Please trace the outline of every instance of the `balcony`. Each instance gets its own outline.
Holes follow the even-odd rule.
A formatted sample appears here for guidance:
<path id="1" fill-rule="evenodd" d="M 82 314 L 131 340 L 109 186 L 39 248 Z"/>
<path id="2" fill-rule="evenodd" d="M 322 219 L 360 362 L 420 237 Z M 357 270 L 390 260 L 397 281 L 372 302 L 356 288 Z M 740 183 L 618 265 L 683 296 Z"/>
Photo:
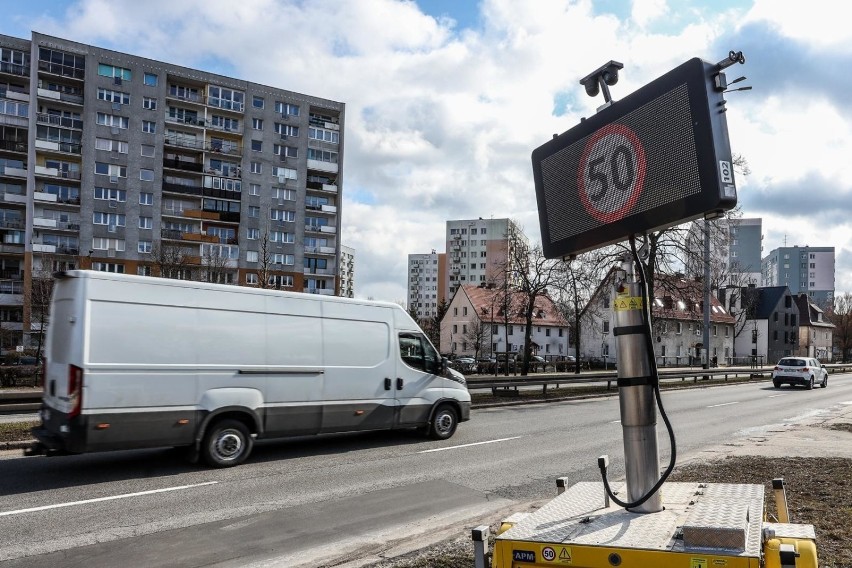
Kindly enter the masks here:
<path id="1" fill-rule="evenodd" d="M 26 154 L 28 151 L 28 143 L 26 140 L 10 139 L 4 139 L 0 141 L 0 151 L 5 151 L 22 153 Z"/>
<path id="2" fill-rule="evenodd" d="M 324 276 L 334 276 L 336 273 L 335 269 L 331 268 L 322 268 L 306 267 L 303 269 L 303 273 L 306 274 Z"/>
<path id="3" fill-rule="evenodd" d="M 39 217 L 34 217 L 33 220 L 33 228 L 75 231 L 79 231 L 80 227 L 80 221 L 61 221 L 53 218 Z"/>
<path id="4" fill-rule="evenodd" d="M 336 251 L 334 247 L 328 247 L 324 246 L 316 247 L 311 247 L 305 246 L 305 253 L 311 254 L 334 255 Z"/>
<path id="5" fill-rule="evenodd" d="M 334 173 L 338 172 L 338 163 L 327 162 L 318 160 L 307 159 L 307 168 L 310 170 L 315 170 L 325 172 Z"/>
<path id="6" fill-rule="evenodd" d="M 205 150 L 205 141 L 193 138 L 189 138 L 177 136 L 167 136 L 163 139 L 166 146 L 174 146 L 199 150 Z"/>
<path id="7" fill-rule="evenodd" d="M 21 193 L 17 193 L 10 191 L 8 186 L 5 192 L 0 193 L 2 196 L 2 201 L 6 203 L 12 203 L 25 205 L 27 202 L 27 195 L 22 191 Z"/>
<path id="8" fill-rule="evenodd" d="M 52 254 L 56 252 L 57 247 L 52 244 L 45 244 L 38 242 L 32 242 L 32 251 L 35 253 L 45 253 Z"/>
<path id="9" fill-rule="evenodd" d="M 9 294 L 16 295 L 23 295 L 23 281 L 14 280 L 0 279 L 0 295 L 5 295 Z"/>
<path id="10" fill-rule="evenodd" d="M 28 127 L 28 105 L 13 101 L 0 99 L 0 124 L 19 127 Z"/>
<path id="11" fill-rule="evenodd" d="M 19 76 L 28 77 L 30 76 L 30 69 L 28 65 L 19 64 L 3 61 L 5 62 L 0 62 L 0 73 L 2 73 Z"/>
<path id="12" fill-rule="evenodd" d="M 317 182 L 308 181 L 306 184 L 306 188 L 308 189 L 321 191 L 336 194 L 338 193 L 338 186 L 335 184 L 325 184 Z"/>
<path id="13" fill-rule="evenodd" d="M 337 207 L 332 205 L 314 205 L 308 204 L 305 209 L 314 212 L 318 212 L 332 214 L 337 214 Z"/>
<path id="14" fill-rule="evenodd" d="M 211 130 L 214 130 L 242 136 L 243 132 L 242 127 L 236 127 L 220 125 L 215 124 L 211 121 L 208 121 L 207 128 Z"/>
<path id="15" fill-rule="evenodd" d="M 233 101 L 229 99 L 225 99 L 218 97 L 207 96 L 207 105 L 214 108 L 240 113 L 244 113 L 244 103 Z"/>
<path id="16" fill-rule="evenodd" d="M 37 88 L 37 96 L 41 98 L 45 98 L 81 106 L 84 104 L 84 100 L 83 96 L 65 92 L 41 88 Z"/>
<path id="17" fill-rule="evenodd" d="M 57 168 L 50 168 L 43 166 L 35 165 L 35 176 L 43 176 L 74 180 L 81 180 L 81 171 L 68 171 L 60 170 Z"/>
<path id="18" fill-rule="evenodd" d="M 201 185 L 198 186 L 182 184 L 164 181 L 162 184 L 163 191 L 183 194 L 185 195 L 202 196 L 204 189 Z"/>
<path id="19" fill-rule="evenodd" d="M 28 173 L 25 165 L 23 168 L 12 167 L 7 165 L 5 166 L 0 165 L 0 175 L 11 177 L 26 178 Z"/>
<path id="20" fill-rule="evenodd" d="M 184 212 L 184 216 L 190 218 L 202 219 L 211 220 L 219 220 L 220 216 L 218 212 L 211 211 L 207 211 L 200 209 L 185 209 Z"/>
<path id="21" fill-rule="evenodd" d="M 169 240 L 183 240 L 197 242 L 204 242 L 201 237 L 206 237 L 207 235 L 198 231 L 183 231 L 175 229 L 161 229 L 161 238 Z"/>
<path id="22" fill-rule="evenodd" d="M 68 128 L 81 129 L 83 128 L 83 121 L 80 119 L 65 117 L 47 113 L 37 113 L 36 120 L 39 124 L 48 124 L 52 126 L 56 126 Z"/>
<path id="23" fill-rule="evenodd" d="M 201 173 L 204 171 L 204 164 L 202 163 L 189 161 L 176 158 L 175 159 L 163 158 L 163 167 L 166 168 L 178 169 L 180 170 Z"/>
<path id="24" fill-rule="evenodd" d="M 17 219 L 11 218 L 9 219 L 0 219 L 0 229 L 7 229 L 22 230 L 26 228 L 26 222 L 22 219 Z"/>
<path id="25" fill-rule="evenodd" d="M 71 142 L 53 141 L 38 138 L 35 142 L 35 147 L 40 150 L 81 155 L 81 144 L 77 142 Z"/>
<path id="26" fill-rule="evenodd" d="M 165 122 L 169 124 L 176 124 L 184 126 L 190 126 L 199 128 L 203 128 L 207 125 L 204 119 L 193 116 L 179 117 L 181 116 L 172 116 L 168 114 L 165 117 Z"/>
<path id="27" fill-rule="evenodd" d="M 186 87 L 174 85 L 169 85 L 169 91 L 166 96 L 167 99 L 174 99 L 183 102 L 204 105 L 205 103 L 205 95 L 197 90 L 194 92 Z"/>
<path id="28" fill-rule="evenodd" d="M 305 287 L 303 290 L 304 293 L 318 294 L 331 296 L 335 294 L 333 289 L 324 289 L 309 287 Z"/>
<path id="29" fill-rule="evenodd" d="M 81 81 L 85 79 L 85 69 L 78 68 L 42 60 L 38 60 L 38 69 L 39 71 L 74 79 L 81 80 Z"/>

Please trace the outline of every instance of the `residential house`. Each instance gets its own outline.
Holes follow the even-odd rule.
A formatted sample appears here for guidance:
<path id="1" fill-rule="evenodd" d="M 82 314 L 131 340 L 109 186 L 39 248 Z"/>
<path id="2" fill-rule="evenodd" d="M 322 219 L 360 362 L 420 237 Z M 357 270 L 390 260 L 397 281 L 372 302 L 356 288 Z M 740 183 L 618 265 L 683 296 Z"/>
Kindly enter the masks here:
<path id="1" fill-rule="evenodd" d="M 738 356 L 754 357 L 759 365 L 773 363 L 785 356 L 793 355 L 796 350 L 797 340 L 799 333 L 799 309 L 788 286 L 759 287 L 750 286 L 739 289 L 735 299 L 735 307 L 730 308 L 739 316 L 744 318 L 744 326 L 742 332 L 737 335 L 735 342 L 735 351 Z"/>
<path id="2" fill-rule="evenodd" d="M 652 305 L 652 336 L 657 364 L 661 366 L 698 364 L 704 360 L 703 327 L 703 285 L 701 281 L 685 279 L 680 275 L 657 275 L 655 279 L 654 298 Z M 613 308 L 615 269 L 605 278 L 581 313 L 581 355 L 582 359 L 617 362 L 616 343 L 612 331 L 615 316 Z M 734 343 L 734 317 L 726 311 L 717 298 L 711 296 L 710 314 L 709 353 L 710 358 L 720 363 L 727 361 L 732 355 Z"/>
<path id="3" fill-rule="evenodd" d="M 459 356 L 485 357 L 501 353 L 522 353 L 524 348 L 525 328 L 526 322 L 523 308 L 525 297 L 521 292 L 509 292 L 509 301 L 504 303 L 504 289 L 479 285 L 462 285 L 455 293 L 441 322 L 441 353 Z M 536 298 L 531 340 L 532 354 L 546 357 L 570 355 L 568 325 L 549 296 L 544 295 Z M 508 312 L 508 322 L 503 309 L 504 305 L 512 306 Z"/>
<path id="4" fill-rule="evenodd" d="M 811 301 L 807 293 L 802 292 L 795 297 L 800 316 L 798 340 L 798 345 L 795 351 L 796 355 L 816 358 L 823 362 L 832 361 L 833 333 L 836 326 L 826 319 L 823 310 Z"/>

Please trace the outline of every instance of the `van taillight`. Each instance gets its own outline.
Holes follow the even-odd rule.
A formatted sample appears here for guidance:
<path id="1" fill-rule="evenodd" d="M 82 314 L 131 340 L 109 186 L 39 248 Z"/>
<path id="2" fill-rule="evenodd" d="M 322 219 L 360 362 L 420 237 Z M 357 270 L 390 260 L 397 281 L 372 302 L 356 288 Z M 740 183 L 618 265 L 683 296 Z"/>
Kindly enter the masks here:
<path id="1" fill-rule="evenodd" d="M 68 413 L 68 419 L 78 416 L 81 412 L 82 404 L 83 370 L 73 365 L 69 365 L 68 386 L 69 400 L 72 405 Z"/>

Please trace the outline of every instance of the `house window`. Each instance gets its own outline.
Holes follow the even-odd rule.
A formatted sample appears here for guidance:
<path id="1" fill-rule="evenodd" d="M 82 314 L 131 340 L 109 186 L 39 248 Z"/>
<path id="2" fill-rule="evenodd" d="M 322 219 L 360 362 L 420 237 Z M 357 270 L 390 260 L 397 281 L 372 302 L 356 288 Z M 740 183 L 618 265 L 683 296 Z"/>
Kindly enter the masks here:
<path id="1" fill-rule="evenodd" d="M 259 162 L 251 162 L 250 165 L 250 169 L 251 173 L 255 173 L 258 174 L 262 173 L 262 164 Z"/>
<path id="2" fill-rule="evenodd" d="M 98 64 L 98 75 L 106 77 L 111 77 L 127 81 L 131 80 L 132 75 L 130 70 L 125 68 L 104 64 Z M 117 80 L 116 84 L 121 84 Z"/>
<path id="3" fill-rule="evenodd" d="M 260 214 L 260 207 L 256 206 L 249 206 L 248 211 L 248 216 L 254 218 L 258 218 Z"/>
<path id="4" fill-rule="evenodd" d="M 152 270 L 150 266 L 138 266 L 137 269 L 137 275 L 144 276 L 151 276 L 152 274 Z"/>
<path id="5" fill-rule="evenodd" d="M 257 228 L 248 228 L 247 231 L 247 239 L 250 240 L 258 240 L 260 235 L 260 230 Z"/>
<path id="6" fill-rule="evenodd" d="M 508 328 L 508 335 L 513 335 L 513 331 L 514 327 L 513 325 L 509 325 Z"/>
<path id="7" fill-rule="evenodd" d="M 154 172 L 153 170 L 145 169 L 140 169 L 140 180 L 145 181 L 154 181 Z"/>
<path id="8" fill-rule="evenodd" d="M 150 110 L 156 110 L 157 106 L 157 99 L 152 97 L 143 97 L 143 108 Z"/>
<path id="9" fill-rule="evenodd" d="M 259 96 L 254 95 L 252 101 L 252 105 L 254 108 L 258 108 L 260 109 L 264 108 L 264 98 Z"/>
<path id="10" fill-rule="evenodd" d="M 94 187 L 93 195 L 94 199 L 121 202 L 126 202 L 126 191 L 113 188 Z"/>
<path id="11" fill-rule="evenodd" d="M 158 82 L 158 76 L 155 74 L 146 72 L 143 76 L 143 83 L 147 86 L 157 86 Z"/>
<path id="12" fill-rule="evenodd" d="M 141 229 L 152 229 L 153 225 L 152 221 L 153 221 L 151 217 L 140 216 L 138 226 Z"/>
<path id="13" fill-rule="evenodd" d="M 96 116 L 96 122 L 100 125 L 109 126 L 114 128 L 127 129 L 129 125 L 129 118 L 127 117 L 98 112 Z"/>
<path id="14" fill-rule="evenodd" d="M 139 203 L 142 205 L 153 205 L 153 193 L 145 192 L 141 192 L 139 196 Z"/>
<path id="15" fill-rule="evenodd" d="M 602 324 L 602 332 L 605 333 L 609 333 L 610 323 L 609 321 L 603 321 Z"/>
<path id="16" fill-rule="evenodd" d="M 249 194 L 251 195 L 258 196 L 260 195 L 261 186 L 258 184 L 250 184 L 250 190 Z"/>
<path id="17" fill-rule="evenodd" d="M 262 150 L 262 141 L 258 140 L 252 140 L 251 143 L 251 150 L 257 152 L 261 152 Z"/>
<path id="18" fill-rule="evenodd" d="M 155 133 L 156 131 L 156 123 L 153 121 L 147 121 L 143 120 L 142 123 L 142 131 L 146 133 Z"/>
<path id="19" fill-rule="evenodd" d="M 115 263 L 92 262 L 91 270 L 99 271 L 117 273 L 124 273 L 124 265 Z"/>
<path id="20" fill-rule="evenodd" d="M 468 311 L 466 306 L 464 307 L 463 308 L 463 316 L 467 316 L 467 311 Z"/>
<path id="21" fill-rule="evenodd" d="M 255 130 L 263 130 L 263 119 L 257 118 L 253 118 L 252 121 L 252 128 Z"/>
<path id="22" fill-rule="evenodd" d="M 246 276 L 246 284 L 249 285 L 257 285 L 258 283 L 258 275 L 255 273 L 247 273 Z"/>
<path id="23" fill-rule="evenodd" d="M 246 261 L 254 263 L 258 262 L 259 257 L 259 253 L 256 251 L 247 251 Z"/>
<path id="24" fill-rule="evenodd" d="M 138 252 L 144 254 L 151 253 L 152 249 L 152 241 L 138 241 Z"/>
<path id="25" fill-rule="evenodd" d="M 155 157 L 155 147 L 152 145 L 141 144 L 141 156 L 146 157 Z"/>

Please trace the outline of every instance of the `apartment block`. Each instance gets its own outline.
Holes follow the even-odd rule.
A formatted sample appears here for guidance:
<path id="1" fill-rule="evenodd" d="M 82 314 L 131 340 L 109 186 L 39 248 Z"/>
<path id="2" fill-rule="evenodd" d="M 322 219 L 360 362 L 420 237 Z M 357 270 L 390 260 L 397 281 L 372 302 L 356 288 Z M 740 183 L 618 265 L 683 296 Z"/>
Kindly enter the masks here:
<path id="1" fill-rule="evenodd" d="M 835 247 L 807 247 L 794 246 L 790 247 L 780 247 L 771 251 L 762 261 L 762 287 L 787 286 L 794 296 L 802 293 L 806 294 L 810 301 L 823 308 L 833 305 L 835 286 Z"/>
<path id="2" fill-rule="evenodd" d="M 721 286 L 742 286 L 750 284 L 758 284 L 761 280 L 762 230 L 762 218 L 748 218 L 732 219 L 722 218 L 709 222 L 710 233 L 711 281 Z M 703 257 L 705 221 L 700 220 L 691 224 L 687 237 L 687 249 L 698 252 L 689 256 L 686 260 L 685 272 L 690 277 L 705 275 Z"/>
<path id="3" fill-rule="evenodd" d="M 79 268 L 273 287 L 329 295 L 339 291 L 341 195 L 345 104 L 32 32 L 29 40 L 0 35 L 0 302 L 4 347 L 28 343 L 30 334 L 39 330 L 37 283 L 55 270 Z"/>
<path id="4" fill-rule="evenodd" d="M 437 316 L 437 308 L 443 297 L 439 296 L 439 284 L 445 271 L 445 255 L 437 252 L 433 249 L 431 253 L 415 254 L 408 254 L 408 262 L 407 303 L 410 314 L 413 309 L 418 321 Z"/>
<path id="5" fill-rule="evenodd" d="M 456 292 L 462 285 L 499 284 L 505 280 L 511 258 L 510 251 L 513 242 L 528 246 L 527 238 L 517 226 L 509 219 L 480 219 L 446 221 L 446 245 L 448 270 L 439 288 L 439 297 L 445 297 L 449 303 Z"/>
<path id="6" fill-rule="evenodd" d="M 345 297 L 354 298 L 355 280 L 355 251 L 352 247 L 341 246 L 340 267 L 339 274 L 340 288 L 339 295 Z"/>

